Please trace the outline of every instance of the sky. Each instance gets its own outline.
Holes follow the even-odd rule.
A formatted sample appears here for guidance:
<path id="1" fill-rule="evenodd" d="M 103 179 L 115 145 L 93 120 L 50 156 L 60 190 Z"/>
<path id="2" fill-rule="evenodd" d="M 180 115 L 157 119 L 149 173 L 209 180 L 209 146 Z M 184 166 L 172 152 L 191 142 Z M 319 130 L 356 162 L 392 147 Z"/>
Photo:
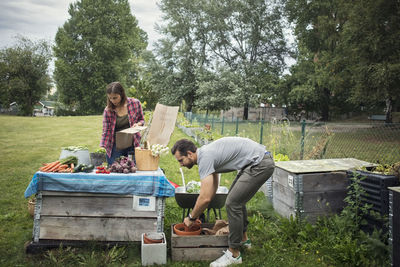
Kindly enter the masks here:
<path id="1" fill-rule="evenodd" d="M 74 0 L 0 0 L 0 48 L 11 47 L 16 41 L 14 36 L 21 35 L 35 41 L 43 39 L 53 43 L 58 28 L 63 26 L 64 22 L 70 18 L 68 12 L 69 4 L 75 2 Z M 148 49 L 151 49 L 153 44 L 160 36 L 154 29 L 156 22 L 160 23 L 162 14 L 156 4 L 160 0 L 129 0 L 131 11 L 138 21 L 140 28 L 147 32 L 149 41 L 149 45 Z"/>

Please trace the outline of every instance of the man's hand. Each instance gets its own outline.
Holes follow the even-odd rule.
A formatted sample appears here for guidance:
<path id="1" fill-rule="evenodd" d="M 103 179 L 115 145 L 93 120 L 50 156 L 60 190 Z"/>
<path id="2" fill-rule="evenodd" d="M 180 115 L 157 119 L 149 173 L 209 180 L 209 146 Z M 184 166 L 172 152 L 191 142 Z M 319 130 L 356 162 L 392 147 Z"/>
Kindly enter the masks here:
<path id="1" fill-rule="evenodd" d="M 186 217 L 185 216 L 184 221 L 185 226 L 186 226 L 190 229 L 192 226 L 194 222 L 195 221 L 192 221 L 188 218 L 190 217 Z"/>

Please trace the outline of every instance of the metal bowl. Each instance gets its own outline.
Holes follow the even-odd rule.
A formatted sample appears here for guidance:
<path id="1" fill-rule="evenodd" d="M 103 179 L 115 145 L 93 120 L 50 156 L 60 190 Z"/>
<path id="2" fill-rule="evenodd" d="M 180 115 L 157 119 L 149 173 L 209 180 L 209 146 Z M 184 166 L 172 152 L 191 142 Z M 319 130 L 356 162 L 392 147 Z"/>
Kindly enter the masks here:
<path id="1" fill-rule="evenodd" d="M 175 189 L 175 198 L 178 205 L 182 208 L 186 209 L 190 208 L 190 209 L 194 208 L 197 199 L 199 195 L 198 193 L 187 193 L 184 187 L 180 186 Z M 221 209 L 225 204 L 226 199 L 229 191 L 227 187 L 221 186 L 217 190 L 216 194 L 207 208 Z"/>

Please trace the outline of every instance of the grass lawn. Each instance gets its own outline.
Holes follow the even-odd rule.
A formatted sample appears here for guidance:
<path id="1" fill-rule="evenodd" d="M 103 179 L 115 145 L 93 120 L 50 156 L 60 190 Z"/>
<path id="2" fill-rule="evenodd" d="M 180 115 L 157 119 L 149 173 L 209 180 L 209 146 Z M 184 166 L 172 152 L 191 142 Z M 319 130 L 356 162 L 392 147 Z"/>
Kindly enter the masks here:
<path id="1" fill-rule="evenodd" d="M 134 244 L 125 247 L 102 249 L 93 244 L 87 248 L 62 248 L 35 255 L 25 255 L 24 244 L 32 238 L 33 220 L 28 213 L 27 202 L 23 195 L 33 175 L 44 162 L 50 162 L 58 159 L 62 147 L 74 145 L 86 145 L 92 151 L 98 148 L 102 124 L 102 116 L 66 117 L 26 117 L 0 116 L 0 151 L 3 156 L 0 166 L 1 195 L 0 200 L 0 266 L 141 266 L 140 245 Z M 271 206 L 262 193 L 258 193 L 248 204 L 250 226 L 248 231 L 254 247 L 251 251 L 243 251 L 244 266 L 385 266 L 389 263 L 388 248 L 378 237 L 365 237 L 361 234 L 350 232 L 345 220 L 326 220 L 317 225 L 308 224 L 281 218 L 274 213 Z M 167 198 L 166 205 L 164 230 L 170 242 L 170 225 L 181 221 L 182 212 L 173 198 Z M 167 178 L 181 185 L 181 178 L 177 161 L 170 155 L 161 158 L 160 167 L 164 169 Z M 168 244 L 168 266 L 208 266 L 210 262 L 172 262 L 170 258 L 170 244 Z M 184 169 L 186 180 L 198 180 L 197 166 L 190 170 Z M 176 127 L 169 144 L 170 148 L 179 139 L 187 137 Z M 234 177 L 234 173 L 222 175 L 221 184 L 229 187 Z M 226 220 L 226 214 L 223 210 L 223 216 Z"/>

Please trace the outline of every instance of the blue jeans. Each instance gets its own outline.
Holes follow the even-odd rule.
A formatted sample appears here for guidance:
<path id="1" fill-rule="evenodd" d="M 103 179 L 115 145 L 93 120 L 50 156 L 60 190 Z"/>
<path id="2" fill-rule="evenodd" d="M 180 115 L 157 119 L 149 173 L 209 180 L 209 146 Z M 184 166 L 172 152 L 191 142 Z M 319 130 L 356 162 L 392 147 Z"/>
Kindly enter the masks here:
<path id="1" fill-rule="evenodd" d="M 136 166 L 135 155 L 135 151 L 133 146 L 131 147 L 126 148 L 122 150 L 117 150 L 116 147 L 115 142 L 112 149 L 111 157 L 108 157 L 108 155 L 106 155 L 107 162 L 109 166 L 118 158 L 122 156 L 128 156 L 128 152 L 130 154 L 133 154 L 133 159 Z"/>

